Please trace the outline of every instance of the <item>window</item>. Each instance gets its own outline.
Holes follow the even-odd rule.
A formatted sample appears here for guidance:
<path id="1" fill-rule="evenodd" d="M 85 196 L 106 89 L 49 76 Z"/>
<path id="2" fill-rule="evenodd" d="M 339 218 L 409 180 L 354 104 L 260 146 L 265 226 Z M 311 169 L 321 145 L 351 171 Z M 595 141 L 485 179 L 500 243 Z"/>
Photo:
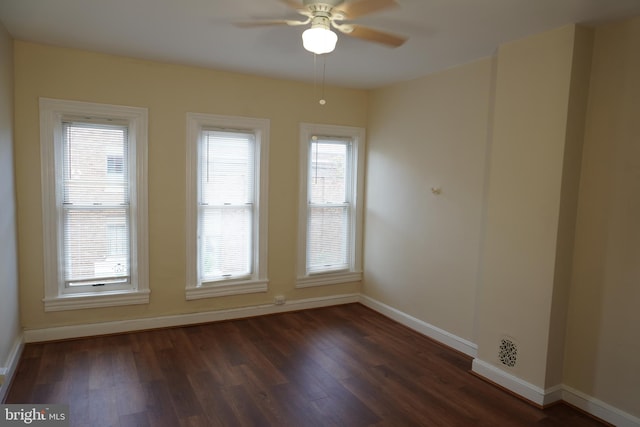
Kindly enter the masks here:
<path id="1" fill-rule="evenodd" d="M 188 113 L 188 218 L 187 243 L 188 271 L 186 295 L 188 299 L 194 299 L 253 292 L 265 292 L 267 288 L 267 156 L 269 124 L 268 120 Z"/>
<path id="2" fill-rule="evenodd" d="M 299 237 L 298 274 L 297 287 L 304 287 L 343 283 L 361 280 L 361 249 L 363 172 L 364 130 L 359 128 L 323 125 L 301 124 Z"/>
<path id="3" fill-rule="evenodd" d="M 147 109 L 48 99 L 40 101 L 41 121 L 41 134 L 45 278 L 45 311 L 53 311 L 130 304 L 148 303 L 146 208 L 146 157 Z"/>

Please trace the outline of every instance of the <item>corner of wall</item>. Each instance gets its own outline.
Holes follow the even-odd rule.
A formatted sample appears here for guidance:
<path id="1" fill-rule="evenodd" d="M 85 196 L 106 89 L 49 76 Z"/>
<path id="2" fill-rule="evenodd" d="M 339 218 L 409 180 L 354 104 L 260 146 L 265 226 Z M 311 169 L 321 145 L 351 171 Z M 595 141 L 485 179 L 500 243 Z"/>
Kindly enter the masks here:
<path id="1" fill-rule="evenodd" d="M 568 312 L 572 276 L 579 191 L 581 175 L 582 156 L 586 122 L 593 48 L 593 30 L 582 26 L 575 26 L 566 126 L 561 183 L 554 277 L 554 284 L 551 305 L 545 386 L 561 384 L 563 379 Z"/>
<path id="2" fill-rule="evenodd" d="M 14 152 L 14 59 L 13 40 L 0 21 L 0 198 L 3 202 L 0 206 L 0 267 L 0 320 L 0 363 L 7 362 L 0 366 L 0 401 L 3 401 L 17 365 L 22 347 L 22 338 L 20 324 L 18 276 L 17 257 L 17 230 Z"/>
<path id="3" fill-rule="evenodd" d="M 14 344 L 6 362 L 0 369 L 0 403 L 4 403 L 7 397 L 9 388 L 15 375 L 24 347 L 24 340 L 23 335 L 20 335 Z"/>

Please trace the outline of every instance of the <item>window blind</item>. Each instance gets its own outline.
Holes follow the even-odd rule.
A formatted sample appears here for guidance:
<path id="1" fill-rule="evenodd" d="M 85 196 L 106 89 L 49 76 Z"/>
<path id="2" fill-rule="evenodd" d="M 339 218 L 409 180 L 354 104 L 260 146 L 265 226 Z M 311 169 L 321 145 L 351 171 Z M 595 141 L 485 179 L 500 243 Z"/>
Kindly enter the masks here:
<path id="1" fill-rule="evenodd" d="M 204 128 L 201 134 L 199 154 L 199 171 L 198 254 L 200 282 L 240 278 L 250 276 L 253 270 L 253 237 L 255 198 L 255 134 L 239 131 L 224 131 Z"/>
<path id="2" fill-rule="evenodd" d="M 307 271 L 311 273 L 342 270 L 349 268 L 350 263 L 351 213 L 351 182 L 349 166 L 352 147 L 351 141 L 332 138 L 314 137 L 310 143 L 310 149 L 308 187 L 307 262 Z"/>
<path id="3" fill-rule="evenodd" d="M 74 122 L 63 122 L 62 214 L 63 228 L 63 247 L 62 268 L 66 287 L 93 285 L 124 284 L 130 283 L 130 238 L 128 152 L 128 126 Z"/>

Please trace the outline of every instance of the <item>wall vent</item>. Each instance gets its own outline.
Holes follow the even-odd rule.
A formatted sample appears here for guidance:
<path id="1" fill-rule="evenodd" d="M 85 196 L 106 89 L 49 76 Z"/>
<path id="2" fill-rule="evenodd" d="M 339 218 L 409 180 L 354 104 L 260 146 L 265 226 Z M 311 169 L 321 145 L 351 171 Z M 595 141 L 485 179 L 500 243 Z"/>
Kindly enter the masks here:
<path id="1" fill-rule="evenodd" d="M 499 361 L 504 365 L 512 368 L 516 365 L 518 353 L 518 346 L 514 339 L 509 337 L 505 337 L 501 339 L 498 353 Z"/>

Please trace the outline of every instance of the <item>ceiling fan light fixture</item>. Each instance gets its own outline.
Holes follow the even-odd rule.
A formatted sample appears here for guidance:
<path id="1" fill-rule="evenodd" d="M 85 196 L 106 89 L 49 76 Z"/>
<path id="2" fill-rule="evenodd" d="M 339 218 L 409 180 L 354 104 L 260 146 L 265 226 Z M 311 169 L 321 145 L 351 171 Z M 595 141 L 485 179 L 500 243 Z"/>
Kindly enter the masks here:
<path id="1" fill-rule="evenodd" d="M 332 52 L 335 48 L 337 40 L 337 36 L 336 33 L 327 28 L 317 26 L 305 30 L 302 35 L 303 43 L 303 47 L 308 51 L 317 54 L 323 54 Z"/>

